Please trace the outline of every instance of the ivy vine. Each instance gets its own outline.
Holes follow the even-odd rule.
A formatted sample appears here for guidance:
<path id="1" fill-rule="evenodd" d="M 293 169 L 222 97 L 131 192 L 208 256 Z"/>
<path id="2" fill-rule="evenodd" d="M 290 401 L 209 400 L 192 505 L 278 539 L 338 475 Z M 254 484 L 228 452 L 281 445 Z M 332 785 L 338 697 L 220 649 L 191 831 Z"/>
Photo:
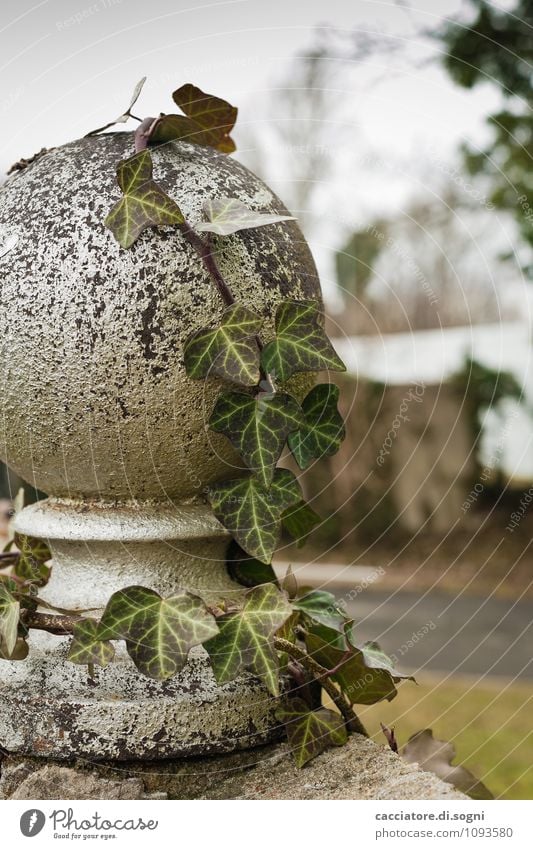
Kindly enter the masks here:
<path id="1" fill-rule="evenodd" d="M 239 598 L 210 604 L 184 589 L 165 599 L 149 587 L 131 586 L 113 594 L 100 617 L 53 608 L 38 596 L 48 578 L 50 553 L 43 542 L 16 534 L 0 556 L 0 657 L 11 660 L 23 659 L 28 653 L 27 637 L 30 627 L 72 636 L 68 657 L 71 662 L 89 667 L 90 674 L 114 661 L 114 641 L 124 641 L 128 654 L 142 674 L 163 681 L 181 672 L 193 647 L 203 645 L 218 683 L 226 683 L 245 673 L 257 676 L 274 697 L 284 694 L 276 715 L 284 727 L 297 764 L 301 767 L 327 747 L 343 745 L 351 732 L 367 733 L 353 709 L 356 704 L 366 705 L 395 697 L 402 676 L 375 642 L 357 645 L 356 628 L 329 592 L 300 589 L 291 571 L 282 582 L 277 580 L 271 564 L 283 527 L 300 545 L 321 519 L 305 501 L 296 475 L 278 465 L 286 444 L 301 470 L 320 457 L 337 452 L 344 436 L 344 424 L 337 407 L 340 390 L 330 383 L 318 383 L 300 403 L 286 385 L 295 374 L 345 370 L 325 332 L 323 311 L 315 300 L 284 300 L 276 309 L 274 338 L 267 337 L 257 313 L 237 301 L 216 263 L 211 241 L 245 229 L 282 225 L 290 216 L 259 213 L 230 197 L 211 198 L 204 205 L 204 221 L 188 222 L 177 204 L 153 178 L 151 147 L 174 140 L 184 140 L 229 154 L 236 149 L 231 136 L 238 110 L 226 101 L 188 84 L 175 91 L 172 98 L 182 112 L 141 120 L 135 134 L 135 153 L 117 165 L 117 182 L 122 195 L 104 221 L 122 248 L 129 249 L 148 227 L 177 227 L 195 251 L 221 298 L 223 310 L 220 320 L 197 330 L 186 342 L 183 354 L 186 372 L 192 380 L 221 380 L 227 385 L 219 394 L 209 418 L 209 428 L 229 440 L 248 470 L 241 475 L 211 485 L 205 495 L 214 513 L 233 538 L 228 551 L 228 570 L 243 586 Z M 128 111 L 90 136 L 131 118 L 144 81 L 136 86 Z M 322 707 L 319 692 L 326 692 L 332 708 Z"/>

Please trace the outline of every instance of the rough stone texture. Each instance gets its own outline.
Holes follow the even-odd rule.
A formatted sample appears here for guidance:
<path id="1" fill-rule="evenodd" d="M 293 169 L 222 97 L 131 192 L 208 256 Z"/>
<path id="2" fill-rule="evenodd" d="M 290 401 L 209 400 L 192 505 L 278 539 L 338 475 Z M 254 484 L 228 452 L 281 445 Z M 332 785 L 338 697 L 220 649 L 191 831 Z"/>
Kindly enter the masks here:
<path id="1" fill-rule="evenodd" d="M 55 150 L 9 179 L 0 189 L 0 235 L 19 237 L 15 246 L 0 259 L 0 386 L 3 416 L 0 422 L 0 447 L 7 464 L 42 491 L 61 497 L 175 500 L 201 491 L 208 482 L 225 475 L 235 458 L 225 438 L 204 428 L 220 383 L 188 380 L 183 367 L 183 344 L 191 332 L 219 318 L 224 306 L 198 257 L 176 228 L 148 229 L 129 251 L 121 248 L 103 222 L 120 195 L 115 174 L 117 163 L 134 152 L 131 132 L 80 139 Z M 275 306 L 285 297 L 321 297 L 316 269 L 298 224 L 291 222 L 245 231 L 215 242 L 218 262 L 237 299 L 265 317 L 270 333 Z M 202 220 L 202 205 L 206 199 L 229 195 L 260 211 L 287 213 L 278 198 L 258 178 L 230 157 L 197 145 L 175 142 L 153 149 L 154 175 L 192 223 Z"/>
<path id="2" fill-rule="evenodd" d="M 115 175 L 117 162 L 133 153 L 133 134 L 121 133 L 78 140 L 53 151 L 8 180 L 0 189 L 0 236 L 17 236 L 16 244 L 0 258 L 0 390 L 2 397 L 0 444 L 6 463 L 52 498 L 22 511 L 15 520 L 18 531 L 47 538 L 52 550 L 53 577 L 41 595 L 52 605 L 77 609 L 102 607 L 115 590 L 139 583 L 167 595 L 183 586 L 211 601 L 236 591 L 223 566 L 227 537 L 200 499 L 207 483 L 233 475 L 238 462 L 226 439 L 204 427 L 221 384 L 218 380 L 192 381 L 185 376 L 183 345 L 193 331 L 220 318 L 224 306 L 198 257 L 176 228 L 147 229 L 130 250 L 121 249 L 103 222 L 120 195 Z M 124 652 L 92 682 L 84 669 L 66 662 L 67 640 L 36 633 L 31 635 L 29 659 L 23 663 L 0 663 L 0 743 L 11 752 L 37 753 L 52 758 L 155 758 L 228 751 L 276 739 L 280 729 L 274 717 L 276 702 L 251 675 L 218 688 L 203 648 L 194 651 L 181 674 L 166 682 L 154 682 L 140 675 Z M 275 307 L 284 297 L 321 299 L 315 265 L 297 224 L 291 222 L 243 232 L 215 242 L 218 264 L 238 300 L 266 318 L 266 339 L 272 332 Z M 153 150 L 154 175 L 192 223 L 201 220 L 204 200 L 229 195 L 257 210 L 285 213 L 283 205 L 261 181 L 233 159 L 195 144 L 171 143 Z M 307 377 L 295 389 L 309 385 Z"/>
<path id="3" fill-rule="evenodd" d="M 423 772 L 382 746 L 355 734 L 345 746 L 325 752 L 301 770 L 296 769 L 286 744 L 272 745 L 242 753 L 211 758 L 191 759 L 153 764 L 98 765 L 78 764 L 69 769 L 52 766 L 43 767 L 38 760 L 4 762 L 0 784 L 0 798 L 25 799 L 80 798 L 252 799 L 466 799 L 464 795 L 431 773 Z M 135 792 L 136 796 L 122 795 Z"/>

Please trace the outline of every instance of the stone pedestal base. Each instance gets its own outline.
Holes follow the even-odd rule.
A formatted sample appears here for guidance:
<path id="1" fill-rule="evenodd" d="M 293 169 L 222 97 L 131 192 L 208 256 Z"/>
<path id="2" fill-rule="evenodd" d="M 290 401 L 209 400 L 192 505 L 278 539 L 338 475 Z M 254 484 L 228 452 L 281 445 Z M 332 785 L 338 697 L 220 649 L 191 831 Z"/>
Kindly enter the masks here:
<path id="1" fill-rule="evenodd" d="M 244 676 L 223 686 L 217 686 L 204 648 L 193 648 L 186 666 L 179 675 L 162 683 L 140 675 L 121 643 L 117 645 L 116 660 L 89 679 L 87 669 L 65 660 L 70 639 L 32 630 L 29 657 L 23 662 L 0 662 L 0 744 L 9 752 L 63 759 L 81 757 L 94 761 L 170 758 L 228 752 L 255 746 L 278 738 L 282 732 L 273 714 L 277 704 L 255 677 Z M 41 594 L 45 601 L 63 608 L 98 608 L 86 614 L 97 617 L 112 593 L 129 585 L 144 585 L 166 597 L 182 587 L 213 603 L 243 590 L 227 575 L 224 556 L 229 537 L 205 506 L 135 504 L 117 505 L 49 500 L 27 507 L 15 518 L 17 531 L 47 539 L 53 552 L 52 578 Z"/>
<path id="2" fill-rule="evenodd" d="M 74 764 L 68 767 L 51 763 L 45 765 L 37 759 L 9 759 L 3 762 L 0 783 L 0 798 L 31 799 L 266 799 L 467 799 L 464 795 L 431 773 L 422 771 L 385 748 L 359 735 L 353 735 L 345 746 L 327 751 L 301 769 L 297 769 L 285 743 L 266 746 L 256 750 L 209 758 L 191 759 L 152 764 Z"/>

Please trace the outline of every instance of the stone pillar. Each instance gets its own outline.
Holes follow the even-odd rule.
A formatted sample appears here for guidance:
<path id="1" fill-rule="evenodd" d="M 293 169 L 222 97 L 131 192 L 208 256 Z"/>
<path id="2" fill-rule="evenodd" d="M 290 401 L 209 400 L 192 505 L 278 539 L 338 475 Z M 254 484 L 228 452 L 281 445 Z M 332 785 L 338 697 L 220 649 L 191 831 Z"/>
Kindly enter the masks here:
<path id="1" fill-rule="evenodd" d="M 220 388 L 218 381 L 196 382 L 186 378 L 182 346 L 191 332 L 220 317 L 223 307 L 200 261 L 176 229 L 147 230 L 129 252 L 120 248 L 102 222 L 119 195 L 115 179 L 116 163 L 133 152 L 132 134 L 118 133 L 74 142 L 52 152 L 8 180 L 0 190 L 0 235 L 17 238 L 14 247 L 0 258 L 0 388 L 3 409 L 0 424 L 0 446 L 4 460 L 20 475 L 51 497 L 24 509 L 16 518 L 17 531 L 47 539 L 53 552 L 52 577 L 41 596 L 51 604 L 97 615 L 114 591 L 137 583 L 168 595 L 183 586 L 210 601 L 233 594 L 239 589 L 228 576 L 224 560 L 228 537 L 205 503 L 203 493 L 208 483 L 234 475 L 239 462 L 225 439 L 204 426 Z M 50 758 L 147 759 L 230 751 L 249 747 L 276 738 L 275 703 L 257 679 L 247 676 L 217 687 L 204 648 L 194 649 L 182 674 L 162 683 L 142 677 L 124 651 L 93 679 L 66 659 L 68 639 L 32 631 L 27 661 L 0 661 L 0 744 L 12 752 L 39 754 Z M 237 299 L 265 317 L 267 329 L 280 299 L 320 297 L 315 268 L 299 228 L 293 223 L 243 232 L 219 243 L 218 262 Z M 206 198 L 230 195 L 261 211 L 284 213 L 283 205 L 261 181 L 229 157 L 192 144 L 174 143 L 153 150 L 154 175 L 192 223 L 199 220 Z"/>

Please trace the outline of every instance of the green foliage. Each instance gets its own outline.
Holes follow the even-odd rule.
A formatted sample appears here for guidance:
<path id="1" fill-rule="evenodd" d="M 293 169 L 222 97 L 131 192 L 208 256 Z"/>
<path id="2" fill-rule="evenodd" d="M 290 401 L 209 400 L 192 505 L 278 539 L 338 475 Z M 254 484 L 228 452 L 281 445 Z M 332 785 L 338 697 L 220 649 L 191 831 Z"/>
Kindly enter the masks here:
<path id="1" fill-rule="evenodd" d="M 277 584 L 275 572 L 270 564 L 266 564 L 250 556 L 233 540 L 232 540 L 228 548 L 226 559 L 227 568 L 231 577 L 243 586 L 252 587 L 262 584 L 271 583 Z"/>
<path id="2" fill-rule="evenodd" d="M 146 228 L 157 226 L 168 226 L 180 224 L 184 219 L 179 207 L 158 185 L 152 178 L 153 166 L 151 155 L 146 149 L 119 163 L 117 167 L 117 181 L 124 195 L 112 209 L 104 222 L 123 248 L 129 248 Z"/>
<path id="3" fill-rule="evenodd" d="M 509 105 L 488 118 L 492 134 L 491 143 L 481 152 L 466 146 L 463 150 L 465 163 L 471 174 L 489 178 L 492 189 L 489 200 L 498 208 L 508 210 L 514 215 L 523 239 L 529 247 L 533 247 L 533 192 L 530 176 L 531 161 L 533 154 L 533 90 L 531 86 L 531 66 L 533 62 L 533 41 L 531 34 L 533 23 L 533 7 L 529 0 L 516 0 L 512 7 L 505 9 L 481 0 L 472 0 L 473 19 L 467 27 L 464 20 L 449 23 L 440 34 L 443 44 L 443 62 L 450 75 L 459 85 L 470 88 L 480 83 L 496 85 Z M 533 264 L 530 260 L 525 270 L 533 275 Z"/>
<path id="4" fill-rule="evenodd" d="M 286 707 L 279 708 L 276 712 L 277 718 L 285 724 L 288 740 L 297 766 L 302 767 L 308 762 L 329 747 L 344 745 L 347 740 L 347 732 L 341 716 L 331 710 L 326 709 L 310 710 L 306 703 L 300 698 L 292 698 Z"/>
<path id="5" fill-rule="evenodd" d="M 303 418 L 299 405 L 292 397 L 284 393 L 260 393 L 255 398 L 239 392 L 227 392 L 220 395 L 209 421 L 210 430 L 224 434 L 240 453 L 247 466 L 255 473 L 263 486 L 268 488 L 271 484 L 275 468 L 289 434 L 303 425 Z"/>
<path id="6" fill-rule="evenodd" d="M 182 140 L 213 148 L 224 153 L 233 153 L 237 147 L 229 135 L 235 124 L 238 110 L 226 101 L 215 96 L 207 94 L 193 84 L 185 84 L 176 90 L 172 96 L 175 103 L 183 111 L 184 115 L 164 115 L 155 128 L 152 138 L 154 143 Z"/>
<path id="7" fill-rule="evenodd" d="M 201 599 L 183 590 L 164 600 L 155 591 L 139 586 L 133 586 L 113 593 L 105 609 L 98 634 L 100 640 L 124 639 L 128 652 L 139 670 L 149 677 L 161 680 L 171 677 L 181 670 L 186 662 L 190 649 L 213 636 L 218 630 L 214 617 L 206 608 Z"/>
<path id="8" fill-rule="evenodd" d="M 231 382 L 253 387 L 259 381 L 259 349 L 256 336 L 261 326 L 261 320 L 248 308 L 235 304 L 225 310 L 219 325 L 214 329 L 205 327 L 195 332 L 186 343 L 184 351 L 184 358 L 186 370 L 189 377 L 196 379 L 211 377 L 219 377 Z"/>
<path id="9" fill-rule="evenodd" d="M 210 657 L 217 682 L 223 683 L 233 679 L 247 669 L 259 677 L 273 695 L 279 695 L 279 659 L 272 643 L 272 637 L 292 613 L 292 608 L 285 595 L 272 584 L 266 584 L 252 589 L 246 592 L 244 605 L 241 610 L 230 612 L 218 620 L 220 631 L 218 635 L 207 641 L 204 645 Z"/>
<path id="10" fill-rule="evenodd" d="M 321 523 L 321 518 L 306 502 L 301 501 L 294 506 L 289 508 L 282 514 L 282 524 L 284 528 L 296 542 L 297 549 L 302 547 L 305 543 L 315 527 Z"/>
<path id="11" fill-rule="evenodd" d="M 8 546 L 14 544 L 18 550 L 19 554 L 13 569 L 14 574 L 18 577 L 36 584 L 42 586 L 47 583 L 50 573 L 50 569 L 45 565 L 51 559 L 51 553 L 47 544 L 42 540 L 21 534 L 15 533 L 12 543 Z"/>
<path id="12" fill-rule="evenodd" d="M 293 602 L 293 607 L 302 614 L 302 618 L 303 624 L 312 626 L 317 623 L 342 632 L 346 621 L 346 616 L 338 604 L 333 594 L 323 590 L 313 590 L 297 598 Z"/>
<path id="13" fill-rule="evenodd" d="M 345 436 L 345 428 L 343 419 L 338 410 L 339 388 L 333 384 L 319 384 L 312 389 L 302 403 L 302 409 L 304 416 L 304 424 L 297 430 L 289 435 L 288 444 L 295 459 L 301 469 L 307 468 L 313 459 L 333 455 L 338 451 Z"/>
<path id="14" fill-rule="evenodd" d="M 68 659 L 76 664 L 89 666 L 94 665 L 105 667 L 114 659 L 115 649 L 109 641 L 101 639 L 100 634 L 102 627 L 96 619 L 86 618 L 77 623 L 73 631 L 73 639 L 69 648 Z"/>
<path id="15" fill-rule="evenodd" d="M 373 704 L 384 699 L 391 700 L 397 695 L 395 683 L 405 676 L 395 671 L 392 662 L 376 643 L 366 643 L 361 649 L 353 645 L 350 626 L 345 628 L 344 634 L 325 625 L 313 625 L 306 634 L 306 646 L 308 651 L 316 661 L 327 669 L 336 669 L 331 677 L 337 682 L 350 704 Z"/>
<path id="16" fill-rule="evenodd" d="M 323 328 L 323 316 L 316 302 L 312 301 L 283 301 L 278 308 L 275 321 L 276 329 L 276 338 L 265 346 L 262 353 L 261 361 L 264 371 L 283 383 L 296 373 L 319 371 L 327 369 L 334 371 L 345 371 L 345 367 L 333 348 Z"/>
<path id="17" fill-rule="evenodd" d="M 227 197 L 223 197 L 218 199 L 208 200 L 204 206 L 207 221 L 195 225 L 195 229 L 199 232 L 208 232 L 223 236 L 229 235 L 244 229 L 250 229 L 290 220 L 295 220 L 294 216 L 262 213 L 251 210 L 244 204 L 238 200 Z"/>
<path id="18" fill-rule="evenodd" d="M 269 564 L 279 539 L 281 528 L 281 518 L 284 511 L 301 501 L 302 495 L 299 483 L 290 471 L 277 468 L 274 474 L 271 486 L 267 489 L 253 476 L 238 478 L 212 485 L 209 489 L 208 496 L 215 515 L 230 532 L 239 545 L 250 555 L 265 563 Z"/>

